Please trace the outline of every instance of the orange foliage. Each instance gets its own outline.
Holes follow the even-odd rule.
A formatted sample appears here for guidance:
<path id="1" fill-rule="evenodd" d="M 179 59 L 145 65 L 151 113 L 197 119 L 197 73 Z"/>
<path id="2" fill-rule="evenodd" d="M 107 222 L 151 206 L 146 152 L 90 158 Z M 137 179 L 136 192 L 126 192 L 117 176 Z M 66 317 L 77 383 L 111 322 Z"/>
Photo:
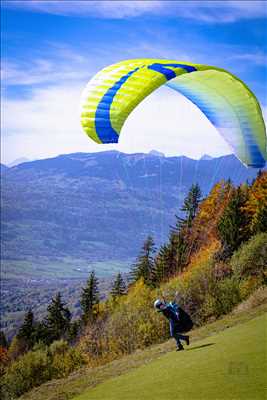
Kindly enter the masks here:
<path id="1" fill-rule="evenodd" d="M 194 220 L 189 239 L 192 244 L 192 249 L 190 253 L 190 258 L 192 261 L 192 256 L 198 252 L 202 248 L 209 248 L 213 242 L 218 244 L 217 226 L 218 222 L 226 207 L 231 197 L 233 186 L 225 181 L 221 181 L 215 185 L 208 196 L 204 199 L 200 205 L 199 210 Z"/>
<path id="2" fill-rule="evenodd" d="M 204 262 L 210 259 L 219 249 L 221 244 L 220 244 L 219 240 L 215 239 L 209 243 L 209 244 L 202 248 L 196 253 L 192 256 L 188 269 L 194 268 L 200 265 Z"/>
<path id="3" fill-rule="evenodd" d="M 257 230 L 257 226 L 259 222 L 260 217 L 264 212 L 267 208 L 267 171 L 263 171 L 257 178 L 250 189 L 248 199 L 243 209 L 249 216 L 251 221 L 250 226 L 250 230 L 253 232 Z"/>
<path id="4" fill-rule="evenodd" d="M 4 372 L 6 367 L 8 364 L 10 360 L 9 361 L 8 353 L 7 349 L 1 346 L 0 347 L 0 376 L 2 376 Z"/>

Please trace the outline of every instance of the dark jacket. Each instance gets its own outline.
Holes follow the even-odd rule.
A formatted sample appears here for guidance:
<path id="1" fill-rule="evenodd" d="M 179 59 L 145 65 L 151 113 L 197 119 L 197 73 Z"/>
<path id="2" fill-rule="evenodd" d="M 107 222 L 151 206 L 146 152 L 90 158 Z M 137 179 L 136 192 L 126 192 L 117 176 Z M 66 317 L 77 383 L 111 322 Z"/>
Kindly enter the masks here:
<path id="1" fill-rule="evenodd" d="M 172 333 L 176 331 L 185 332 L 187 332 L 192 329 L 193 325 L 193 323 L 189 315 L 181 308 L 175 303 L 168 303 L 165 308 L 166 309 L 160 310 L 167 319 L 169 320 L 170 324 L 170 328 Z"/>
<path id="2" fill-rule="evenodd" d="M 163 311 L 162 309 L 161 311 L 166 318 L 170 321 L 171 320 L 176 323 L 179 323 L 179 317 L 178 312 L 176 312 L 174 307 L 170 302 Z"/>

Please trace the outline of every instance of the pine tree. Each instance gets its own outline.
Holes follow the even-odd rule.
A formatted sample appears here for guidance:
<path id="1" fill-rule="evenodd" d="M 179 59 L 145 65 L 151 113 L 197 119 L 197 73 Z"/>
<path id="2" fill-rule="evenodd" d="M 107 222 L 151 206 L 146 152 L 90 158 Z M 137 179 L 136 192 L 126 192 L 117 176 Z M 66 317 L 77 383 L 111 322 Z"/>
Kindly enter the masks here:
<path id="1" fill-rule="evenodd" d="M 153 256 L 155 252 L 155 244 L 152 236 L 148 236 L 143 245 L 139 256 L 138 257 L 136 263 L 132 267 L 130 274 L 130 278 L 133 283 L 137 281 L 142 278 L 145 284 L 152 286 L 154 285 L 154 260 Z"/>
<path id="2" fill-rule="evenodd" d="M 157 285 L 164 280 L 168 279 L 172 276 L 180 272 L 182 272 L 187 261 L 187 253 L 188 247 L 183 231 L 179 232 L 173 230 L 170 235 L 169 242 L 160 248 L 160 250 L 155 260 L 155 273 Z"/>
<path id="3" fill-rule="evenodd" d="M 82 289 L 81 301 L 82 315 L 82 319 L 85 323 L 88 321 L 94 321 L 97 315 L 97 306 L 99 302 L 99 297 L 98 280 L 96 276 L 94 271 L 92 271 L 87 281 L 86 287 Z"/>
<path id="4" fill-rule="evenodd" d="M 7 349 L 8 347 L 8 342 L 5 335 L 3 331 L 0 331 L 0 347 L 5 348 L 3 349 Z"/>
<path id="5" fill-rule="evenodd" d="M 246 201 L 247 196 L 246 191 L 242 191 L 242 190 L 239 186 L 237 189 L 233 190 L 231 198 L 220 219 L 217 226 L 219 237 L 222 243 L 223 247 L 221 254 L 222 254 L 222 258 L 226 258 L 232 255 L 235 250 L 239 247 L 242 242 L 248 238 L 247 225 L 248 222 L 245 214 L 242 209 Z"/>
<path id="6" fill-rule="evenodd" d="M 81 322 L 80 320 L 76 320 L 72 322 L 71 321 L 68 331 L 67 339 L 72 345 L 76 341 L 79 334 L 79 333 L 81 326 Z"/>
<path id="7" fill-rule="evenodd" d="M 48 342 L 52 342 L 66 336 L 70 325 L 71 315 L 69 310 L 62 301 L 61 294 L 58 292 L 51 302 L 47 309 L 47 315 L 45 321 L 45 325 L 47 329 L 48 335 Z"/>
<path id="8" fill-rule="evenodd" d="M 112 297 L 114 297 L 115 298 L 123 295 L 126 294 L 126 285 L 120 272 L 119 272 L 116 277 L 113 283 L 111 293 Z"/>
<path id="9" fill-rule="evenodd" d="M 33 310 L 28 310 L 25 315 L 24 317 L 24 321 L 18 332 L 17 337 L 18 339 L 24 343 L 25 349 L 26 351 L 30 350 L 33 346 L 35 342 L 35 334 L 34 315 L 32 311 Z"/>
<path id="10" fill-rule="evenodd" d="M 196 215 L 201 199 L 202 195 L 200 187 L 197 183 L 192 185 L 187 196 L 186 197 L 184 201 L 184 203 L 181 209 L 183 211 L 186 213 L 186 219 L 187 225 L 189 228 L 192 224 L 192 222 Z"/>
<path id="11" fill-rule="evenodd" d="M 172 264 L 172 253 L 170 250 L 169 246 L 166 244 L 161 246 L 157 255 L 155 259 L 154 276 L 154 282 L 155 286 L 159 286 L 161 282 L 165 280 L 170 277 L 171 273 L 170 272 L 170 267 Z"/>
<path id="12" fill-rule="evenodd" d="M 172 273 L 182 272 L 184 268 L 184 267 L 187 263 L 188 259 L 188 245 L 185 234 L 181 231 L 177 235 L 173 237 L 173 246 L 175 246 L 175 264 Z"/>
<path id="13" fill-rule="evenodd" d="M 35 323 L 34 342 L 37 343 L 41 342 L 48 345 L 51 343 L 50 333 L 46 324 L 46 320 L 42 320 L 44 321 L 38 321 Z"/>
<path id="14" fill-rule="evenodd" d="M 175 273 L 177 269 L 177 249 L 179 237 L 180 234 L 174 231 L 172 231 L 169 238 L 168 249 L 167 257 L 166 262 L 168 266 L 167 271 L 168 269 L 168 278 L 175 274 Z"/>

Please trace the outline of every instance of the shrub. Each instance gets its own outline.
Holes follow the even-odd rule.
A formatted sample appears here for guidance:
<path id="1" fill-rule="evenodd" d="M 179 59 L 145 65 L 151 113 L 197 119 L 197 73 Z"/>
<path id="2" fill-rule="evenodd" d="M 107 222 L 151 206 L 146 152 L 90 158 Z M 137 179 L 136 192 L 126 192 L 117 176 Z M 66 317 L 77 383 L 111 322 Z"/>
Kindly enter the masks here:
<path id="1" fill-rule="evenodd" d="M 191 315 L 195 325 L 201 325 L 206 321 L 212 319 L 217 318 L 221 315 L 230 312 L 232 309 L 241 299 L 238 280 L 231 276 L 231 269 L 224 264 L 217 264 L 211 259 L 202 262 L 179 277 L 174 279 L 165 285 L 164 289 L 168 296 L 168 300 L 173 300 L 177 291 L 178 295 L 177 302 Z"/>
<path id="2" fill-rule="evenodd" d="M 4 390 L 10 398 L 17 397 L 28 391 L 32 388 L 40 385 L 50 379 L 51 379 L 51 372 L 49 366 L 50 360 L 46 351 L 34 351 L 36 352 L 31 351 L 26 354 L 22 356 L 11 364 L 9 368 L 8 368 L 4 377 Z"/>
<path id="3" fill-rule="evenodd" d="M 3 380 L 4 383 L 3 390 L 6 394 L 6 398 L 9 399 L 19 396 L 33 388 L 53 378 L 59 378 L 68 376 L 72 372 L 83 365 L 85 361 L 78 349 L 72 348 L 63 340 L 59 340 L 52 343 L 49 348 L 43 346 L 39 347 L 36 346 L 34 351 L 30 351 L 13 362 L 6 370 Z"/>
<path id="4" fill-rule="evenodd" d="M 24 341 L 24 340 L 19 339 L 17 336 L 14 336 L 11 342 L 10 346 L 8 350 L 8 355 L 11 360 L 15 360 L 16 359 L 20 356 L 24 354 L 26 350 L 26 345 Z"/>
<path id="5" fill-rule="evenodd" d="M 248 297 L 253 293 L 254 293 L 257 288 L 261 286 L 262 283 L 262 279 L 259 277 L 255 276 L 251 276 L 246 279 L 242 280 L 241 281 L 239 285 L 240 287 L 240 291 L 241 299 L 244 300 Z"/>
<path id="6" fill-rule="evenodd" d="M 217 318 L 222 315 L 230 312 L 236 304 L 237 304 L 241 301 L 241 297 L 240 292 L 238 281 L 233 277 L 229 278 L 226 278 L 218 283 L 214 288 L 213 297 L 213 308 L 212 313 L 215 318 Z"/>
<path id="7" fill-rule="evenodd" d="M 10 361 L 8 356 L 8 352 L 7 349 L 1 346 L 0 347 L 0 377 L 4 374 L 5 370 L 6 369 L 8 364 Z"/>
<path id="8" fill-rule="evenodd" d="M 109 314 L 100 319 L 92 326 L 88 326 L 85 335 L 80 342 L 81 349 L 87 354 L 89 365 L 103 364 L 124 354 L 128 354 L 136 350 L 164 340 L 167 336 L 167 325 L 165 319 L 159 316 L 154 310 L 153 305 L 156 295 L 155 291 L 151 289 L 144 284 L 143 280 L 138 280 L 130 289 L 128 295 L 122 297 L 114 304 L 114 308 L 110 310 Z M 110 302 L 109 307 L 112 306 Z"/>
<path id="9" fill-rule="evenodd" d="M 240 279 L 244 278 L 248 278 L 250 276 L 255 276 L 259 277 L 262 282 L 266 281 L 267 252 L 267 233 L 259 233 L 251 238 L 248 242 L 245 243 L 235 252 L 230 261 L 230 264 L 233 270 L 236 277 Z"/>
<path id="10" fill-rule="evenodd" d="M 52 343 L 49 348 L 49 354 L 51 358 L 51 374 L 53 378 L 60 378 L 68 376 L 72 372 L 80 367 L 85 364 L 85 360 L 78 349 L 73 347 L 70 347 L 67 342 L 61 339 Z"/>
<path id="11" fill-rule="evenodd" d="M 178 293 L 177 298 L 178 303 L 191 315 L 193 320 L 196 325 L 203 323 L 203 316 L 201 312 L 202 307 L 206 300 L 209 293 L 213 293 L 215 283 L 213 274 L 214 264 L 213 260 L 207 260 L 201 262 L 177 278 L 174 279 L 165 285 L 163 289 L 169 301 L 174 300 L 176 291 Z"/>

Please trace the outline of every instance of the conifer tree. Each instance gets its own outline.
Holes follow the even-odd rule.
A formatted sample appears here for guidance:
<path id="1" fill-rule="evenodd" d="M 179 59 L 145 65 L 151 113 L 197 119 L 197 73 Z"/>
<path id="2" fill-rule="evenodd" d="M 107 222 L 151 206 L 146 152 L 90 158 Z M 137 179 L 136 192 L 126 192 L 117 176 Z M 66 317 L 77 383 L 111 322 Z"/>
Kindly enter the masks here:
<path id="1" fill-rule="evenodd" d="M 188 260 L 188 245 L 187 241 L 186 236 L 183 231 L 182 231 L 177 234 L 179 235 L 174 236 L 173 241 L 173 246 L 175 246 L 175 264 L 172 273 L 181 272 L 182 272 Z"/>
<path id="2" fill-rule="evenodd" d="M 0 347 L 5 348 L 3 349 L 7 349 L 8 347 L 8 342 L 5 335 L 3 331 L 0 331 Z"/>
<path id="3" fill-rule="evenodd" d="M 246 215 L 243 210 L 243 207 L 246 201 L 247 196 L 246 191 L 241 191 L 243 190 L 239 187 L 233 190 L 231 198 L 220 219 L 217 226 L 218 230 L 219 237 L 223 245 L 222 258 L 226 258 L 232 255 L 233 252 L 239 247 L 242 242 L 248 238 L 247 225 L 248 221 Z"/>
<path id="4" fill-rule="evenodd" d="M 162 282 L 170 276 L 170 265 L 172 265 L 171 254 L 169 246 L 166 244 L 161 246 L 157 255 L 155 259 L 154 276 L 154 282 L 155 286 L 159 286 L 161 282 Z"/>
<path id="5" fill-rule="evenodd" d="M 124 281 L 121 273 L 119 272 L 116 277 L 113 283 L 111 291 L 111 296 L 115 298 L 123 295 L 126 294 L 126 285 Z"/>
<path id="6" fill-rule="evenodd" d="M 35 323 L 34 338 L 34 342 L 36 343 L 41 342 L 48 345 L 51 343 L 50 333 L 46 324 L 46 320 L 45 319 L 42 321 L 38 321 Z"/>
<path id="7" fill-rule="evenodd" d="M 99 297 L 98 280 L 96 276 L 94 271 L 92 271 L 87 281 L 85 288 L 82 289 L 81 301 L 82 315 L 82 319 L 85 324 L 88 321 L 94 321 L 97 315 L 97 310 L 96 306 L 98 305 L 99 301 Z"/>
<path id="8" fill-rule="evenodd" d="M 45 321 L 45 325 L 47 329 L 48 336 L 48 340 L 50 343 L 61 338 L 62 337 L 66 336 L 70 325 L 71 318 L 71 314 L 69 310 L 65 305 L 61 298 L 61 294 L 58 292 L 51 302 L 47 309 L 47 315 Z"/>
<path id="9" fill-rule="evenodd" d="M 202 195 L 200 187 L 197 183 L 192 185 L 187 196 L 186 197 L 184 201 L 184 203 L 181 209 L 183 211 L 186 213 L 186 221 L 188 226 L 190 227 L 195 216 L 197 212 L 201 199 Z"/>
<path id="10" fill-rule="evenodd" d="M 152 236 L 148 236 L 143 245 L 140 253 L 135 264 L 133 265 L 130 273 L 130 277 L 132 282 L 136 282 L 140 279 L 143 278 L 145 284 L 152 286 L 154 285 L 154 258 L 153 258 L 155 251 L 155 244 Z"/>
<path id="11" fill-rule="evenodd" d="M 170 235 L 169 242 L 161 247 L 157 256 L 155 259 L 155 265 L 154 269 L 155 281 L 158 286 L 162 281 L 163 281 L 180 272 L 182 272 L 187 261 L 187 255 L 188 245 L 185 238 L 183 231 L 179 232 L 172 230 Z"/>
<path id="12" fill-rule="evenodd" d="M 79 334 L 79 333 L 81 326 L 81 322 L 80 320 L 76 320 L 72 322 L 71 321 L 68 331 L 67 339 L 70 343 L 74 344 L 76 340 Z"/>
<path id="13" fill-rule="evenodd" d="M 23 342 L 26 351 L 30 350 L 33 346 L 35 341 L 35 334 L 34 315 L 32 311 L 33 310 L 28 310 L 25 315 L 24 317 L 24 321 L 18 332 L 17 337 L 19 340 Z"/>

